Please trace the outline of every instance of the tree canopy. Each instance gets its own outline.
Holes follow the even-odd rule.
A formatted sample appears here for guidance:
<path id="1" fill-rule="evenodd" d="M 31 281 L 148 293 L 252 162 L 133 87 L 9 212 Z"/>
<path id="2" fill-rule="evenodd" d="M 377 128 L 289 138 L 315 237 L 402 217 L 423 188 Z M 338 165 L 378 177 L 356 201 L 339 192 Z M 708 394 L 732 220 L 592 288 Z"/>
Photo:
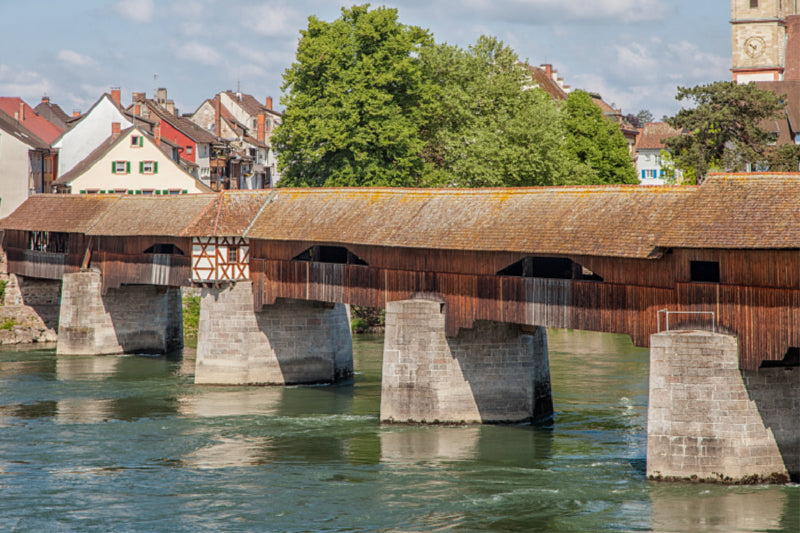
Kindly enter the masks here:
<path id="1" fill-rule="evenodd" d="M 296 60 L 284 74 L 284 118 L 273 136 L 284 186 L 446 186 L 466 187 L 552 185 L 579 183 L 626 182 L 636 176 L 618 125 L 604 118 L 599 109 L 577 111 L 555 102 L 534 84 L 526 67 L 520 63 L 516 53 L 496 38 L 482 37 L 466 50 L 445 44 L 435 44 L 427 30 L 399 23 L 396 10 L 383 7 L 372 10 L 366 5 L 342 9 L 341 17 L 328 23 L 311 16 L 299 42 Z M 617 152 L 621 145 L 626 155 L 622 159 Z"/>
<path id="2" fill-rule="evenodd" d="M 679 87 L 676 99 L 680 101 L 688 100 L 694 103 L 694 107 L 682 110 L 666 121 L 674 128 L 683 130 L 686 134 L 668 139 L 665 144 L 673 155 L 675 166 L 689 175 L 694 175 L 699 184 L 711 169 L 743 170 L 747 165 L 769 164 L 770 157 L 780 156 L 782 161 L 787 151 L 776 151 L 769 146 L 775 142 L 774 136 L 760 127 L 766 119 L 776 118 L 785 106 L 778 94 L 760 89 L 754 84 L 740 84 L 730 81 L 697 86 L 692 88 Z"/>

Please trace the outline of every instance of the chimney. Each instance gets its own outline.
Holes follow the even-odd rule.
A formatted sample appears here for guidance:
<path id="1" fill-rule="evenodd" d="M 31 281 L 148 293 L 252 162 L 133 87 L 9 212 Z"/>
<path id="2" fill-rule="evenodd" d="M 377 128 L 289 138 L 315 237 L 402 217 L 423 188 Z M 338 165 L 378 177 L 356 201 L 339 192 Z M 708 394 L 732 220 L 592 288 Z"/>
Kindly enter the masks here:
<path id="1" fill-rule="evenodd" d="M 79 109 L 73 109 L 72 116 L 74 118 L 80 117 L 81 113 Z"/>
<path id="2" fill-rule="evenodd" d="M 263 144 L 265 140 L 265 118 L 266 118 L 264 113 L 259 113 L 257 116 L 257 140 Z"/>
<path id="3" fill-rule="evenodd" d="M 221 137 L 221 99 L 219 93 L 215 100 L 215 129 L 214 133 L 217 137 Z"/>
<path id="4" fill-rule="evenodd" d="M 166 108 L 168 112 L 174 116 L 176 115 L 175 105 L 173 100 L 166 100 L 165 105 Z"/>
<path id="5" fill-rule="evenodd" d="M 21 101 L 19 107 L 19 122 L 23 122 L 25 119 L 25 106 L 24 102 Z"/>
<path id="6" fill-rule="evenodd" d="M 154 136 L 156 145 L 160 146 L 161 144 L 161 127 L 160 122 L 155 124 L 154 129 Z"/>
<path id="7" fill-rule="evenodd" d="M 268 110 L 272 110 L 273 108 L 273 99 L 271 96 L 267 96 L 266 99 L 265 106 Z"/>
<path id="8" fill-rule="evenodd" d="M 41 102 L 49 105 L 50 101 L 50 99 L 47 95 L 43 95 L 42 100 Z"/>
<path id="9" fill-rule="evenodd" d="M 119 122 L 112 122 L 111 126 L 112 128 L 112 137 L 115 139 L 119 137 L 121 133 L 121 123 Z"/>
<path id="10" fill-rule="evenodd" d="M 552 64 L 547 63 L 549 64 L 542 64 L 540 68 L 544 69 L 545 73 L 548 78 L 552 79 L 553 75 L 553 69 Z"/>
<path id="11" fill-rule="evenodd" d="M 786 17 L 786 35 L 787 33 L 784 79 L 786 81 L 800 81 L 800 15 L 791 15 Z"/>
<path id="12" fill-rule="evenodd" d="M 141 104 L 139 103 L 135 103 L 134 106 L 134 115 L 137 116 L 141 116 Z"/>
<path id="13" fill-rule="evenodd" d="M 167 96 L 167 89 L 165 88 L 158 88 L 157 91 L 156 99 L 159 105 L 164 105 L 166 104 Z"/>
<path id="14" fill-rule="evenodd" d="M 111 96 L 117 105 L 121 105 L 121 91 L 119 87 L 112 87 L 111 90 Z"/>

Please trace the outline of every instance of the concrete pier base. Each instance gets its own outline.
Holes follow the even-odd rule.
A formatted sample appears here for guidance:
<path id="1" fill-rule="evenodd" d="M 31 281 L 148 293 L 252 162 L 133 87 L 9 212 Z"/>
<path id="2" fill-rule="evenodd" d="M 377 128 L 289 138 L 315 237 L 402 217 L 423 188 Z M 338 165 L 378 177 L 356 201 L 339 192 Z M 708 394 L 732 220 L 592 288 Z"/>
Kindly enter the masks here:
<path id="1" fill-rule="evenodd" d="M 352 345 L 348 313 L 345 305 L 282 299 L 256 313 L 253 303 L 252 283 L 248 281 L 225 285 L 219 288 L 202 288 L 195 376 L 195 384 L 257 384 L 280 385 L 311 383 L 330 383 L 353 375 Z"/>
<path id="2" fill-rule="evenodd" d="M 63 275 L 58 333 L 57 354 L 94 355 L 132 353 L 163 353 L 182 348 L 183 342 L 182 303 L 180 289 L 142 285 L 123 286 L 118 289 L 110 289 L 103 296 L 101 274 L 93 270 Z"/>
<path id="3" fill-rule="evenodd" d="M 773 368 L 750 372 L 739 371 L 736 337 L 704 331 L 677 331 L 651 335 L 647 457 L 647 473 L 649 477 L 659 479 L 698 479 L 728 482 L 788 481 L 790 473 L 796 476 L 798 468 L 798 441 L 800 437 L 800 393 L 798 368 Z"/>
<path id="4" fill-rule="evenodd" d="M 528 331 L 517 325 L 478 321 L 472 330 L 462 330 L 456 338 L 446 338 L 445 333 L 445 316 L 440 302 L 423 299 L 390 302 L 387 307 L 380 417 L 382 421 L 405 423 L 494 423 L 548 420 L 553 414 L 546 334 L 545 328 L 532 328 Z"/>

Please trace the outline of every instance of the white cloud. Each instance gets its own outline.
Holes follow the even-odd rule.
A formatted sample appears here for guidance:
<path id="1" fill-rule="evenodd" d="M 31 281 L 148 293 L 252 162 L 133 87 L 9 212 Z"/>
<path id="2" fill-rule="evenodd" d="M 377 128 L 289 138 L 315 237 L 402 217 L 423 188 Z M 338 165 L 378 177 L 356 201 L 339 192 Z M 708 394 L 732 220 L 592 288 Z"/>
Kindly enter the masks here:
<path id="1" fill-rule="evenodd" d="M 264 37 L 293 38 L 299 37 L 299 30 L 307 27 L 307 16 L 292 8 L 284 5 L 274 5 L 274 2 L 254 7 L 248 10 L 248 15 L 242 18 L 244 27 Z"/>
<path id="2" fill-rule="evenodd" d="M 467 8 L 466 13 L 482 12 L 487 18 L 536 25 L 548 25 L 567 22 L 580 23 L 589 23 L 612 20 L 624 23 L 636 23 L 663 19 L 669 10 L 665 0 L 495 0 L 467 0 L 458 4 Z M 453 10 L 459 10 L 454 5 Z"/>
<path id="3" fill-rule="evenodd" d="M 153 18 L 155 10 L 154 0 L 123 0 L 114 5 L 114 9 L 125 18 L 134 22 L 143 23 L 150 22 Z"/>
<path id="4" fill-rule="evenodd" d="M 0 64 L 0 95 L 11 96 L 18 96 L 35 105 L 41 96 L 51 91 L 53 84 L 38 72 L 18 70 L 5 64 Z"/>
<path id="5" fill-rule="evenodd" d="M 181 43 L 173 43 L 172 47 L 176 56 L 181 59 L 211 66 L 219 66 L 224 57 L 215 49 L 207 45 L 197 42 L 183 42 Z"/>
<path id="6" fill-rule="evenodd" d="M 93 58 L 68 49 L 65 49 L 58 52 L 57 57 L 59 60 L 69 65 L 80 67 L 85 67 L 94 68 L 97 66 L 97 62 Z"/>

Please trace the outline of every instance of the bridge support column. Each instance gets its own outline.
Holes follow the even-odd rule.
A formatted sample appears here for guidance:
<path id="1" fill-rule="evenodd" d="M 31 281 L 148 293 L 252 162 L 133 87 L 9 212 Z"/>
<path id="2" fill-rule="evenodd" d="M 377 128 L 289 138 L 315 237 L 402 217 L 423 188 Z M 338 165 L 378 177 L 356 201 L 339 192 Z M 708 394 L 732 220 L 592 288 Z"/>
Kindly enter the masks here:
<path id="1" fill-rule="evenodd" d="M 101 274 L 93 270 L 63 275 L 58 333 L 57 354 L 92 355 L 131 353 L 163 353 L 179 349 L 183 346 L 182 303 L 180 289 L 176 288 L 141 285 L 122 286 L 118 289 L 109 289 L 103 296 Z"/>
<path id="2" fill-rule="evenodd" d="M 474 329 L 460 331 L 456 338 L 445 337 L 445 315 L 438 301 L 415 299 L 389 303 L 387 307 L 380 417 L 382 421 L 434 423 L 439 422 L 492 423 L 548 420 L 553 414 L 546 333 L 545 328 L 534 328 L 526 331 L 519 325 L 490 322 L 476 322 Z"/>
<path id="3" fill-rule="evenodd" d="M 348 311 L 344 305 L 281 299 L 257 312 L 254 308 L 251 282 L 247 281 L 216 288 L 204 288 L 202 292 L 196 361 L 195 384 L 258 384 L 281 385 L 309 383 L 328 383 L 350 377 L 353 371 L 352 346 Z"/>
<path id="4" fill-rule="evenodd" d="M 647 473 L 649 477 L 671 479 L 695 478 L 729 482 L 785 481 L 800 470 L 800 389 L 798 385 L 798 368 L 770 368 L 752 372 L 739 370 L 738 347 L 736 337 L 704 331 L 678 331 L 651 335 L 647 457 Z"/>

